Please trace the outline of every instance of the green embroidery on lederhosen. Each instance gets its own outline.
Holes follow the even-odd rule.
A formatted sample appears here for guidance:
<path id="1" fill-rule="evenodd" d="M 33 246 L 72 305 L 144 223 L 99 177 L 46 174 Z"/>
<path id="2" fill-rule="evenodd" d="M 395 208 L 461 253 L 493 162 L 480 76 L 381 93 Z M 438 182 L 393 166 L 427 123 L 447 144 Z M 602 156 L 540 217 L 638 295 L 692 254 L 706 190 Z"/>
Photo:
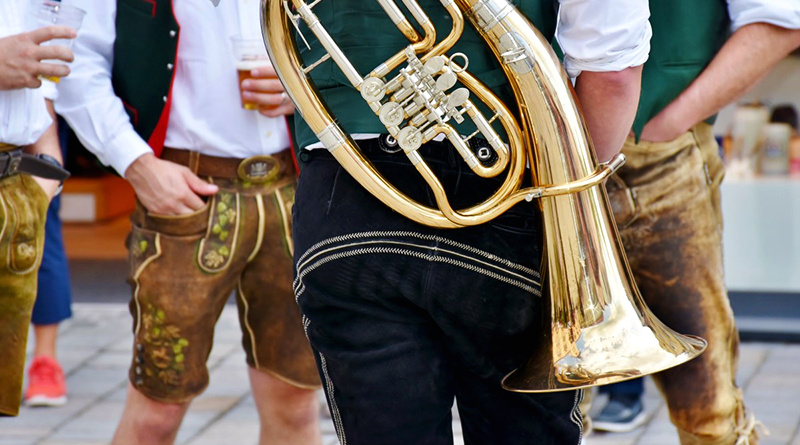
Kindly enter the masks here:
<path id="1" fill-rule="evenodd" d="M 157 378 L 162 382 L 169 385 L 176 385 L 180 383 L 179 377 L 185 370 L 184 360 L 185 356 L 185 351 L 189 346 L 189 340 L 181 336 L 180 327 L 166 323 L 166 313 L 148 302 L 142 314 L 143 343 L 136 344 L 136 365 L 134 369 L 136 376 L 134 383 L 142 384 L 142 377 Z"/>
<path id="2" fill-rule="evenodd" d="M 227 192 L 222 192 L 216 195 L 211 205 L 208 229 L 206 235 L 199 244 L 197 262 L 200 268 L 207 273 L 215 273 L 224 269 L 229 265 L 233 255 L 238 237 L 240 204 L 239 194 Z"/>

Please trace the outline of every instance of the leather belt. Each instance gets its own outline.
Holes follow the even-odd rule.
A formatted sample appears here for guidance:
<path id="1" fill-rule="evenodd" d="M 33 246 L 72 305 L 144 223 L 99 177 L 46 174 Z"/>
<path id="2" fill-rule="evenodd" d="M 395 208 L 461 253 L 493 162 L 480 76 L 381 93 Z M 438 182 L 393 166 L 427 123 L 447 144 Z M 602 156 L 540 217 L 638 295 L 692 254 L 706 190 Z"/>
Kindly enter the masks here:
<path id="1" fill-rule="evenodd" d="M 166 147 L 162 151 L 161 158 L 176 163 L 186 166 L 199 176 L 233 179 L 238 179 L 246 182 L 259 183 L 267 183 L 289 174 L 296 175 L 292 151 L 288 149 L 271 155 L 259 155 L 243 159 L 239 158 L 229 158 L 205 155 L 193 151 Z"/>
<path id="2" fill-rule="evenodd" d="M 41 159 L 37 156 L 25 153 L 21 149 L 17 148 L 9 151 L 0 151 L 0 178 L 4 178 L 19 173 L 26 173 L 35 176 L 62 181 L 69 177 L 69 172 L 48 161 Z"/>

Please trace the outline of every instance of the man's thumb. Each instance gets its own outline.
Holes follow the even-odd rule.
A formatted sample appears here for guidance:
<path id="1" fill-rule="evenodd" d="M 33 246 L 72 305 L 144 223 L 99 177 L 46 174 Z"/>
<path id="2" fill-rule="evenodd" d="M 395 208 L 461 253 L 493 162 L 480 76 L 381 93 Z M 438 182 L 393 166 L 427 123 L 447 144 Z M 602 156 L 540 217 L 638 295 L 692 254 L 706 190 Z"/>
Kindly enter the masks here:
<path id="1" fill-rule="evenodd" d="M 190 172 L 186 172 L 185 177 L 188 185 L 190 189 L 194 192 L 199 195 L 206 196 L 216 194 L 219 190 L 217 185 L 209 183 L 201 179 L 197 176 Z"/>

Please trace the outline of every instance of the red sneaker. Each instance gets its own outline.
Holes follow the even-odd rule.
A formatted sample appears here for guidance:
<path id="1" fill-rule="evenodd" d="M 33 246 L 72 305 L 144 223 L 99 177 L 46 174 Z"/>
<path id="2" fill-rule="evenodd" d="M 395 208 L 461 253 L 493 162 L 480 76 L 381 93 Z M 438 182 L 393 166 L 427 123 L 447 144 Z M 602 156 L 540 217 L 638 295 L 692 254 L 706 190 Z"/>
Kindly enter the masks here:
<path id="1" fill-rule="evenodd" d="M 41 356 L 34 359 L 28 370 L 29 383 L 24 398 L 26 405 L 31 406 L 60 406 L 65 404 L 67 399 L 66 394 L 66 384 L 63 371 L 58 361 L 53 358 Z"/>

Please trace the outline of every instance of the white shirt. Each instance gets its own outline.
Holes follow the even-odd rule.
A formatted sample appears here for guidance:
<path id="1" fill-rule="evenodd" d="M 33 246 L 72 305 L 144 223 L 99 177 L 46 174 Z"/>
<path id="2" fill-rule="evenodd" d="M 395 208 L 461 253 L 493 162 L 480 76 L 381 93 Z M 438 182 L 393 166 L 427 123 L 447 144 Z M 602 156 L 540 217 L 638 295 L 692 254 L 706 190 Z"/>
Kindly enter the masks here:
<path id="1" fill-rule="evenodd" d="M 0 91 L 0 143 L 22 146 L 36 142 L 39 138 L 52 123 L 50 116 L 46 108 L 43 92 L 41 89 L 23 89 Z M 25 31 L 24 24 L 25 2 L 18 0 L 0 0 L 0 38 L 20 33 Z M 52 89 L 52 84 L 48 82 L 42 82 L 45 86 Z"/>
<path id="2" fill-rule="evenodd" d="M 652 31 L 649 22 L 649 3 L 645 0 L 560 0 L 556 38 L 564 54 L 564 66 L 570 77 L 577 77 L 581 71 L 603 72 L 618 71 L 644 64 L 649 54 Z"/>
<path id="3" fill-rule="evenodd" d="M 728 0 L 728 8 L 730 17 L 732 21 L 732 29 L 735 30 L 743 26 L 754 23 L 767 23 L 789 29 L 800 29 L 800 0 Z"/>
<path id="4" fill-rule="evenodd" d="M 196 151 L 208 155 L 239 158 L 278 152 L 290 146 L 285 118 L 265 118 L 256 112 L 241 108 L 236 70 L 231 48 L 231 37 L 240 34 L 239 4 L 259 3 L 253 0 L 224 0 L 216 9 L 210 1 L 190 0 L 173 0 L 173 11 L 180 26 L 180 31 L 170 113 L 165 142 L 165 146 Z M 75 56 L 71 74 L 59 83 L 59 99 L 56 103 L 56 111 L 64 116 L 83 144 L 103 162 L 123 174 L 135 159 L 153 151 L 134 130 L 119 98 L 115 96 L 111 82 L 111 71 L 115 33 L 116 0 L 72 0 L 75 5 L 88 11 L 73 49 Z M 251 20 L 258 21 L 256 13 Z"/>

